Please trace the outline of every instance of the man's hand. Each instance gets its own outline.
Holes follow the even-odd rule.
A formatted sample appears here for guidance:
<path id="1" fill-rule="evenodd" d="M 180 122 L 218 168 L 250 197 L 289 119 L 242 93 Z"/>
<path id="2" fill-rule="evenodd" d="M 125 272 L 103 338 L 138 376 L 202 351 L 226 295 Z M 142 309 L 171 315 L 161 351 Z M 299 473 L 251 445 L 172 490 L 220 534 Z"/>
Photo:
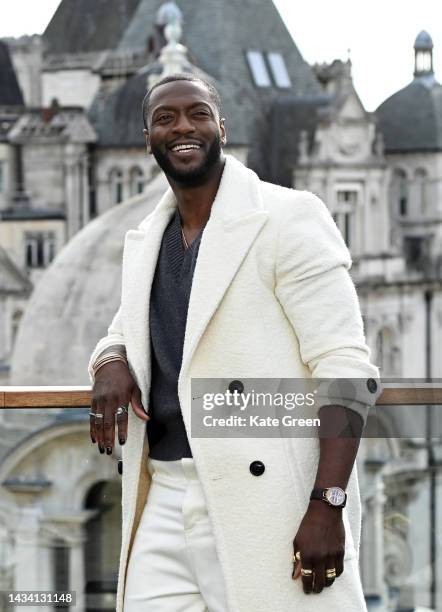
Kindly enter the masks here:
<path id="1" fill-rule="evenodd" d="M 107 454 L 111 454 L 114 446 L 115 430 L 115 414 L 120 406 L 128 407 L 129 403 L 137 416 L 146 422 L 150 419 L 141 402 L 141 392 L 134 379 L 127 365 L 121 361 L 113 361 L 102 366 L 96 373 L 92 393 L 91 412 L 95 414 L 103 414 L 102 418 L 90 415 L 90 435 L 93 443 L 98 442 L 99 453 L 104 453 L 105 449 Z M 125 444 L 127 437 L 128 414 L 127 411 L 117 416 L 118 438 L 121 445 Z"/>
<path id="2" fill-rule="evenodd" d="M 345 530 L 342 518 L 342 509 L 331 507 L 321 500 L 311 500 L 293 543 L 295 555 L 299 551 L 301 560 L 296 563 L 292 576 L 296 580 L 301 575 L 302 579 L 304 592 L 308 594 L 312 592 L 319 593 L 326 587 L 331 586 L 335 578 L 326 578 L 326 570 L 336 569 L 336 578 L 343 573 L 343 561 L 345 549 Z M 301 574 L 301 570 L 312 570 L 312 574 L 306 575 Z"/>

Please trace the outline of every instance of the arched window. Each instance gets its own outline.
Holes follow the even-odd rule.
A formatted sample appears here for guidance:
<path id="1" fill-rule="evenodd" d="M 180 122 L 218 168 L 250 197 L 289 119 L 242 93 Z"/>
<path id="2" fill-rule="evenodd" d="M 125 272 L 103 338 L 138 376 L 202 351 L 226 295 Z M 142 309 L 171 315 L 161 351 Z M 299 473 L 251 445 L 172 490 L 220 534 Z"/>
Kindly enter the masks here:
<path id="1" fill-rule="evenodd" d="M 138 167 L 133 167 L 130 171 L 129 178 L 130 176 L 130 195 L 132 196 L 143 193 L 144 188 L 144 175 L 142 170 Z"/>
<path id="2" fill-rule="evenodd" d="M 396 169 L 394 172 L 393 181 L 393 199 L 395 204 L 395 208 L 397 212 L 400 216 L 406 216 L 408 213 L 409 198 L 408 187 L 408 181 L 407 176 L 404 170 L 400 169 Z"/>
<path id="3" fill-rule="evenodd" d="M 423 215 L 428 213 L 427 188 L 428 177 L 425 169 L 420 168 L 415 171 L 416 200 L 416 212 Z"/>
<path id="4" fill-rule="evenodd" d="M 110 171 L 109 176 L 110 191 L 111 195 L 111 200 L 112 204 L 119 204 L 123 199 L 123 175 L 121 169 L 115 168 Z"/>

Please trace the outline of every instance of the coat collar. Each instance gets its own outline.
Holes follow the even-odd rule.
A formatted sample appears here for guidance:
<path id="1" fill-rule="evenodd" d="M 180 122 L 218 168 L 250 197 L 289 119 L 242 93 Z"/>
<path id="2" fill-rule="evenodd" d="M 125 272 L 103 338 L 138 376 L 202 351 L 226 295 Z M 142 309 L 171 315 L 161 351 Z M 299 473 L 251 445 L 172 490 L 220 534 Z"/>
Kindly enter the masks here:
<path id="1" fill-rule="evenodd" d="M 212 206 L 211 213 L 202 235 L 192 285 L 188 311 L 180 381 L 185 376 L 199 341 L 248 251 L 269 216 L 264 208 L 259 187 L 260 181 L 256 174 L 230 155 L 226 155 L 226 160 L 218 191 Z M 131 230 L 127 233 L 123 269 L 123 295 L 130 310 L 129 332 L 134 350 L 135 369 L 139 370 L 140 382 L 146 388 L 150 366 L 150 344 L 148 318 L 148 306 L 152 283 L 163 234 L 176 208 L 176 199 L 170 186 L 152 213 L 140 225 L 138 230 Z M 147 363 L 143 359 L 147 354 Z"/>

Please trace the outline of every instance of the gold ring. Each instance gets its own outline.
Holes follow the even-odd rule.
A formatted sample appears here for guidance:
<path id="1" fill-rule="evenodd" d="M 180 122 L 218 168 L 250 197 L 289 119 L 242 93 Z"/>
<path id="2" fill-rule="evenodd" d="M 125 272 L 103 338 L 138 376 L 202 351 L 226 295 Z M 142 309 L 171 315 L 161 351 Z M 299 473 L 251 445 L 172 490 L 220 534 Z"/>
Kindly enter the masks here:
<path id="1" fill-rule="evenodd" d="M 301 568 L 301 575 L 306 576 L 311 576 L 313 574 L 313 570 L 311 569 L 307 569 Z"/>
<path id="2" fill-rule="evenodd" d="M 326 576 L 329 578 L 335 578 L 336 576 L 336 570 L 335 568 L 331 568 L 331 569 L 326 570 Z"/>
<path id="3" fill-rule="evenodd" d="M 294 558 L 293 556 L 294 562 L 301 561 L 301 556 L 300 551 L 297 551 L 294 556 Z"/>

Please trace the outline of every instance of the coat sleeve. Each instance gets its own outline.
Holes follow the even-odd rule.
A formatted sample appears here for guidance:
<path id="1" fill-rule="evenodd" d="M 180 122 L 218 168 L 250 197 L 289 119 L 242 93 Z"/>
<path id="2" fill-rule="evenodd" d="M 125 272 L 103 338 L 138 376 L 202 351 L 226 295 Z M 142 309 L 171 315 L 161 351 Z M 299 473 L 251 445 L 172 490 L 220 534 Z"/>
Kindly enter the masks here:
<path id="1" fill-rule="evenodd" d="M 365 422 L 370 405 L 374 404 L 380 392 L 379 369 L 370 363 L 370 349 L 366 344 L 359 304 L 355 288 L 348 271 L 351 266 L 351 257 L 343 239 L 326 206 L 320 199 L 308 192 L 295 192 L 296 196 L 288 202 L 280 218 L 276 262 L 275 293 L 299 340 L 301 357 L 314 378 L 322 379 L 319 396 L 340 398 L 339 403 L 357 411 Z M 338 395 L 332 395 L 330 380 L 343 383 L 353 379 L 349 384 L 334 384 L 333 389 L 339 389 Z"/>
<path id="2" fill-rule="evenodd" d="M 114 345 L 125 345 L 124 335 L 122 330 L 121 311 L 121 305 L 120 305 L 107 331 L 107 335 L 99 340 L 91 355 L 88 366 L 89 377 L 92 384 L 94 383 L 93 369 L 93 365 L 100 354 L 105 350 Z"/>

